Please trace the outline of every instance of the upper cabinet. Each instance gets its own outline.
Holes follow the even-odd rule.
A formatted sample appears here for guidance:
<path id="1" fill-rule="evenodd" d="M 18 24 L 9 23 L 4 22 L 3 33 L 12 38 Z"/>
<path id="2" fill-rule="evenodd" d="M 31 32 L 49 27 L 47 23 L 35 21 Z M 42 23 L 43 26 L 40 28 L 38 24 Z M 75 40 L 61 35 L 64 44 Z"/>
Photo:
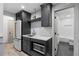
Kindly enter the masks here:
<path id="1" fill-rule="evenodd" d="M 34 20 L 36 16 L 36 18 L 41 18 L 41 9 L 37 11 L 36 12 L 31 14 L 31 20 Z"/>
<path id="2" fill-rule="evenodd" d="M 41 7 L 41 26 L 44 27 L 51 27 L 52 25 L 52 4 L 50 3 L 45 3 L 47 4 L 42 4 Z"/>
<path id="3" fill-rule="evenodd" d="M 27 21 L 31 20 L 31 13 L 29 13 L 23 10 L 19 11 L 21 12 L 16 13 L 16 20 L 18 20 L 18 19 L 23 21 Z"/>
<path id="4" fill-rule="evenodd" d="M 22 20 L 22 16 L 21 13 L 23 12 L 19 12 L 17 13 L 16 14 L 16 20 Z"/>
<path id="5" fill-rule="evenodd" d="M 22 35 L 30 34 L 31 32 L 31 25 L 28 21 L 32 20 L 31 19 L 31 13 L 30 13 L 26 11 L 22 10 L 17 13 L 16 14 L 16 20 L 21 20 L 22 22 L 21 27 L 22 25 L 21 31 L 22 29 Z"/>

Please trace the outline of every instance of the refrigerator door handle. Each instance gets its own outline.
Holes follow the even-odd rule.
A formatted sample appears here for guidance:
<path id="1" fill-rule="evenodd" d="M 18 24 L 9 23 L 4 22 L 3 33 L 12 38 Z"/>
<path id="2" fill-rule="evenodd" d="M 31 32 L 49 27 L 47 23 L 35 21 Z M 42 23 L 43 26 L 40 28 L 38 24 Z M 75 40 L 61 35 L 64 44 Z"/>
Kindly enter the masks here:
<path id="1" fill-rule="evenodd" d="M 16 38 L 22 39 L 21 38 L 21 20 L 17 20 L 16 23 Z"/>

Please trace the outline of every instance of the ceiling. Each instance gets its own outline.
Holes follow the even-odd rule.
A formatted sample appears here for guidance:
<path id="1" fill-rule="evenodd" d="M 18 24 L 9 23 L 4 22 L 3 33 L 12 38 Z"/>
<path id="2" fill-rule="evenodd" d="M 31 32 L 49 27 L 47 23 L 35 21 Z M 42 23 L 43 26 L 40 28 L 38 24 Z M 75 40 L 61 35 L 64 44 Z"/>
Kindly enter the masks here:
<path id="1" fill-rule="evenodd" d="M 40 9 L 40 5 L 43 3 L 4 3 L 4 11 L 11 12 L 9 13 L 14 13 L 14 14 L 18 12 L 22 9 L 21 6 L 24 6 L 24 10 L 25 10 L 31 13 L 35 12 L 35 9 L 38 10 Z"/>

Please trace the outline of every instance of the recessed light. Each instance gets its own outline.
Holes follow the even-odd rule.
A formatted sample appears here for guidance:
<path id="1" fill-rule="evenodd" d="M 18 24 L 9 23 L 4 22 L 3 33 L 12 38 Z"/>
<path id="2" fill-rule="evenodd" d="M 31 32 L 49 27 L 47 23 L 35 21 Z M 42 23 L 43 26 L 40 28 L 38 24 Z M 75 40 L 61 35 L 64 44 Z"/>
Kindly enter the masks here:
<path id="1" fill-rule="evenodd" d="M 21 7 L 23 10 L 25 8 L 22 4 Z"/>

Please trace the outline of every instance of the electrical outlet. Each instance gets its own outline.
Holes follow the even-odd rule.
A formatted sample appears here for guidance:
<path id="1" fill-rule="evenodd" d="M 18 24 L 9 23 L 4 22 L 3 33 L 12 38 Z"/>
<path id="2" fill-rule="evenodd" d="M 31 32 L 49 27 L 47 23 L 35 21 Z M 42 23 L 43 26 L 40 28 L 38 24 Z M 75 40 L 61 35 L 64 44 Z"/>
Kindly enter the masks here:
<path id="1" fill-rule="evenodd" d="M 56 47 L 55 50 L 56 52 Z"/>

